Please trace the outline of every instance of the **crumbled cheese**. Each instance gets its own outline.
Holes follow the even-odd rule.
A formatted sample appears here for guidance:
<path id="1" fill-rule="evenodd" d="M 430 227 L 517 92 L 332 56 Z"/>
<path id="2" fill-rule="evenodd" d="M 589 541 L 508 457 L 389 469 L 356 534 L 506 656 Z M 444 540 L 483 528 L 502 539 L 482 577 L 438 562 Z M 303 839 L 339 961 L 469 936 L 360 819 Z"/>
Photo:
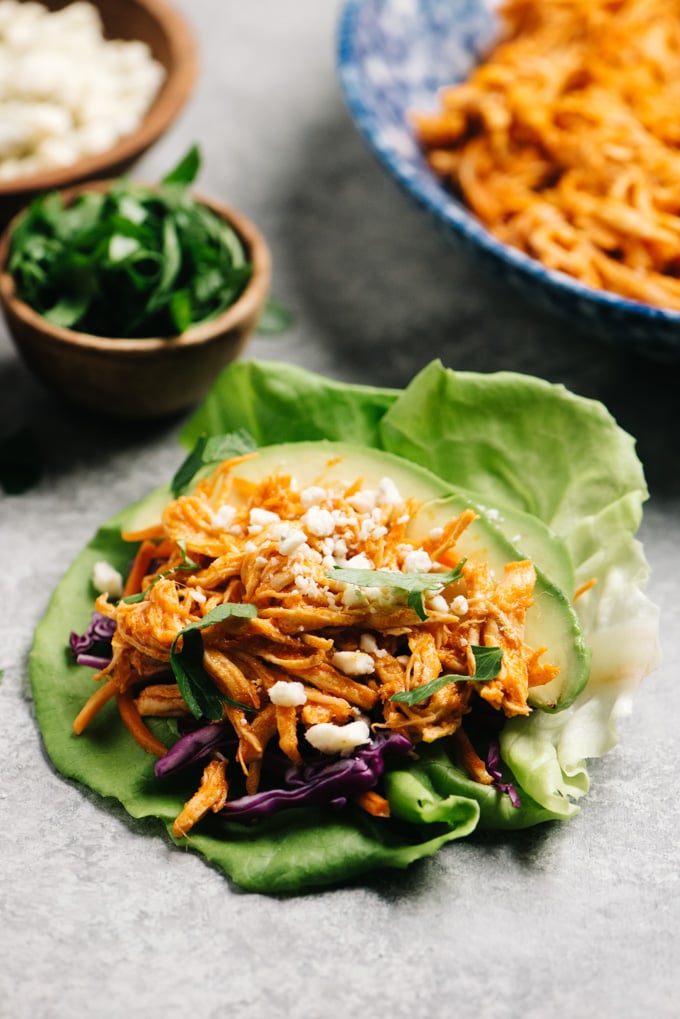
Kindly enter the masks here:
<path id="1" fill-rule="evenodd" d="M 297 681 L 291 681 L 279 680 L 273 684 L 269 691 L 269 698 L 272 703 L 279 706 L 292 707 L 300 706 L 305 704 L 307 700 L 307 696 L 303 684 Z"/>
<path id="2" fill-rule="evenodd" d="M 154 59 L 148 46 L 139 40 L 105 40 L 102 21 L 94 4 L 76 1 L 57 11 L 51 11 L 42 4 L 0 0 L 0 180 L 7 180 L 54 167 L 68 166 L 82 157 L 106 150 L 139 125 L 159 90 L 165 76 L 164 67 Z"/>
<path id="3" fill-rule="evenodd" d="M 318 506 L 311 506 L 300 520 L 302 525 L 308 533 L 316 537 L 325 537 L 331 535 L 335 531 L 336 523 L 333 514 L 329 511 Z"/>
<path id="4" fill-rule="evenodd" d="M 349 608 L 359 605 L 365 605 L 367 600 L 361 589 L 353 585 L 347 584 L 341 594 L 341 602 L 344 607 Z"/>
<path id="5" fill-rule="evenodd" d="M 312 599 L 316 599 L 321 595 L 321 590 L 319 586 L 313 578 L 301 574 L 295 575 L 295 586 L 300 592 L 302 594 Z"/>
<path id="6" fill-rule="evenodd" d="M 253 534 L 259 534 L 267 526 L 281 522 L 278 514 L 270 511 L 256 507 L 250 510 L 249 519 L 248 533 Z"/>
<path id="7" fill-rule="evenodd" d="M 394 481 L 388 477 L 384 477 L 379 481 L 377 496 L 377 504 L 380 506 L 388 506 L 402 504 L 403 500 Z"/>
<path id="8" fill-rule="evenodd" d="M 375 667 L 373 657 L 369 654 L 362 651 L 337 651 L 332 656 L 332 664 L 338 669 L 346 675 L 353 676 L 360 676 L 372 674 Z"/>
<path id="9" fill-rule="evenodd" d="M 306 535 L 301 529 L 291 528 L 284 533 L 279 535 L 278 547 L 279 551 L 282 555 L 288 556 L 295 551 L 306 542 Z"/>
<path id="10" fill-rule="evenodd" d="M 429 537 L 434 541 L 438 540 L 443 537 L 444 531 L 444 527 L 436 526 L 431 529 L 429 533 Z"/>
<path id="11" fill-rule="evenodd" d="M 215 529 L 221 530 L 229 528 L 233 522 L 236 510 L 232 505 L 224 504 L 217 509 L 212 515 L 212 524 Z"/>
<path id="12" fill-rule="evenodd" d="M 370 513 L 376 507 L 377 501 L 377 495 L 376 491 L 369 489 L 364 489 L 350 495 L 346 500 L 351 507 L 358 513 L 365 514 Z"/>
<path id="13" fill-rule="evenodd" d="M 345 562 L 348 551 L 346 539 L 340 538 L 333 541 L 332 553 L 338 565 Z"/>
<path id="14" fill-rule="evenodd" d="M 353 569 L 371 569 L 375 566 L 370 559 L 363 553 L 358 553 L 349 559 L 346 564 L 347 567 Z"/>
<path id="15" fill-rule="evenodd" d="M 450 610 L 449 605 L 446 600 L 442 595 L 436 595 L 429 597 L 426 601 L 428 610 L 429 610 L 441 613 L 448 613 Z"/>
<path id="16" fill-rule="evenodd" d="M 341 726 L 333 723 L 320 723 L 310 726 L 305 733 L 305 738 L 316 749 L 325 754 L 336 754 L 347 755 L 359 746 L 366 744 L 370 741 L 370 730 L 368 724 L 363 719 L 359 719 Z"/>
<path id="17" fill-rule="evenodd" d="M 92 579 L 94 587 L 99 593 L 106 594 L 113 598 L 118 598 L 122 596 L 123 590 L 123 581 L 120 572 L 114 568 L 111 564 L 105 561 L 98 561 L 94 563 Z"/>
<path id="18" fill-rule="evenodd" d="M 386 650 L 378 646 L 376 639 L 373 634 L 365 633 L 360 636 L 359 645 L 361 650 L 374 656 L 380 658 L 384 657 L 388 654 Z"/>
<path id="19" fill-rule="evenodd" d="M 428 572 L 432 569 L 433 563 L 428 553 L 422 549 L 413 549 L 404 556 L 403 567 L 406 572 Z"/>
<path id="20" fill-rule="evenodd" d="M 317 486 L 310 486 L 300 491 L 300 501 L 303 507 L 306 508 L 319 504 L 326 495 L 326 492 L 324 488 Z"/>
<path id="21" fill-rule="evenodd" d="M 467 598 L 462 595 L 457 595 L 451 603 L 451 611 L 460 616 L 467 614 L 469 607 Z"/>

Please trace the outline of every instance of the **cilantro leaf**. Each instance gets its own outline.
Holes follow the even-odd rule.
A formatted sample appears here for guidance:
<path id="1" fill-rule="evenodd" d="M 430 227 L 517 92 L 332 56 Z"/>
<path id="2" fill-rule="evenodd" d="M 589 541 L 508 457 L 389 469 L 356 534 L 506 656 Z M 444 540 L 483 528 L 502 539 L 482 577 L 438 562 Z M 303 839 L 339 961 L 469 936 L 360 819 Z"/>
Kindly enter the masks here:
<path id="1" fill-rule="evenodd" d="M 294 317 L 292 310 L 278 300 L 270 297 L 267 301 L 256 326 L 256 332 L 263 336 L 274 336 L 285 332 L 293 325 Z"/>
<path id="2" fill-rule="evenodd" d="M 257 614 L 257 608 L 251 604 L 225 602 L 219 605 L 200 620 L 192 623 L 178 632 L 171 646 L 170 661 L 172 670 L 185 703 L 194 717 L 215 720 L 222 717 L 224 703 L 246 711 L 253 711 L 251 707 L 230 698 L 217 689 L 202 666 L 203 644 L 200 630 L 230 618 L 254 618 Z M 180 639 L 182 644 L 181 650 L 177 650 Z"/>
<path id="3" fill-rule="evenodd" d="M 395 570 L 360 569 L 336 567 L 325 572 L 328 578 L 360 587 L 383 587 L 397 589 L 411 594 L 438 589 L 459 580 L 462 575 L 462 568 L 466 560 L 462 558 L 453 570 L 442 572 L 403 572 Z"/>
<path id="4" fill-rule="evenodd" d="M 257 449 L 257 444 L 252 436 L 244 429 L 238 429 L 230 433 L 208 437 L 204 434 L 198 438 L 193 448 L 177 470 L 171 482 L 171 492 L 175 498 L 182 494 L 189 486 L 198 473 L 205 467 L 211 464 L 217 464 L 227 459 L 253 452 Z"/>
<path id="5" fill-rule="evenodd" d="M 407 593 L 407 605 L 413 609 L 422 621 L 428 619 L 423 597 L 424 592 L 440 589 L 460 579 L 462 575 L 462 568 L 466 560 L 462 558 L 454 569 L 444 572 L 404 572 L 392 570 L 359 569 L 339 567 L 326 571 L 326 577 L 360 587 L 379 587 L 395 589 Z"/>
<path id="6" fill-rule="evenodd" d="M 173 169 L 164 176 L 162 183 L 167 184 L 183 184 L 185 185 L 193 183 L 197 176 L 200 168 L 200 151 L 197 145 L 193 145 L 187 153 Z"/>
<path id="7" fill-rule="evenodd" d="M 446 686 L 452 683 L 464 681 L 473 682 L 485 682 L 498 677 L 502 662 L 502 649 L 498 647 L 485 647 L 473 646 L 472 651 L 475 659 L 476 667 L 474 676 L 451 674 L 442 675 L 429 682 L 407 691 L 400 691 L 392 695 L 390 701 L 404 703 L 410 706 L 421 703 Z"/>

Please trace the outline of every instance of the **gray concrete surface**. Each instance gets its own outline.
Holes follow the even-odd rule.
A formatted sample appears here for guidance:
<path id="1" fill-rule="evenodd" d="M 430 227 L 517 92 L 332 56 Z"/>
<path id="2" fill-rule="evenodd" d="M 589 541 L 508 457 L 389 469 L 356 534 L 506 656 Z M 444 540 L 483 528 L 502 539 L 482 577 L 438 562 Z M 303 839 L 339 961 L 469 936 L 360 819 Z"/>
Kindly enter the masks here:
<path id="1" fill-rule="evenodd" d="M 282 900 L 242 894 L 198 858 L 172 849 L 148 829 L 55 775 L 43 755 L 27 688 L 27 658 L 33 631 L 62 573 L 101 520 L 165 479 L 178 463 L 177 435 L 183 419 L 137 428 L 92 420 L 62 406 L 27 373 L 0 322 L 0 424 L 35 424 L 47 470 L 39 487 L 18 497 L 0 496 L 0 874 L 0 1016 L 6 1019 L 59 1019 L 182 1016 L 245 1019 L 334 1016 L 501 1019 L 670 1017 L 680 1014 L 679 747 L 680 456 L 677 370 L 630 357 L 541 315 L 475 272 L 403 197 L 374 162 L 345 112 L 335 72 L 334 41 L 338 3 L 216 0 L 178 0 L 197 34 L 203 59 L 200 85 L 180 121 L 138 167 L 146 177 L 160 175 L 196 139 L 205 157 L 200 185 L 254 216 L 269 239 L 274 257 L 274 294 L 295 310 L 295 324 L 283 337 L 253 340 L 247 355 L 285 360 L 346 380 L 401 386 L 434 355 L 459 369 L 529 371 L 603 401 L 637 440 L 652 492 L 641 534 L 653 569 L 651 595 L 662 607 L 664 662 L 640 692 L 617 749 L 592 767 L 593 789 L 577 819 L 567 825 L 505 837 L 479 837 L 453 845 L 404 874 L 387 874 L 350 887 Z"/>

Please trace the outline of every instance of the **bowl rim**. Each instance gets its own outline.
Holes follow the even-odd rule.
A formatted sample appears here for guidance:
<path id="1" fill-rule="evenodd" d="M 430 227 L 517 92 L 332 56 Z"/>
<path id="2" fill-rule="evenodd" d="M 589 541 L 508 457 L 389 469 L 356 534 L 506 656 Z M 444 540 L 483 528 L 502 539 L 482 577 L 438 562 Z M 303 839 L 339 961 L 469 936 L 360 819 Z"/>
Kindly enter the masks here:
<path id="1" fill-rule="evenodd" d="M 52 323 L 16 295 L 13 277 L 6 268 L 12 231 L 20 219 L 28 213 L 24 208 L 12 218 L 0 235 L 0 303 L 26 327 L 65 348 L 71 347 L 96 351 L 145 356 L 161 351 L 203 345 L 219 337 L 256 313 L 258 308 L 266 299 L 271 278 L 272 258 L 268 244 L 262 232 L 249 217 L 225 203 L 221 199 L 192 188 L 191 196 L 231 225 L 245 245 L 252 267 L 251 275 L 244 289 L 235 302 L 217 316 L 191 327 L 182 333 L 166 337 L 107 337 L 66 328 Z M 59 191 L 66 202 L 89 190 L 104 191 L 119 178 L 95 180 Z M 151 186 L 142 181 L 136 181 L 145 186 Z"/>
<path id="2" fill-rule="evenodd" d="M 375 112 L 360 84 L 357 69 L 365 58 L 365 54 L 358 53 L 356 31 L 359 17 L 386 0 L 343 0 L 338 25 L 336 54 L 341 83 L 346 103 L 354 122 L 374 153 L 402 189 L 434 219 L 450 227 L 465 240 L 472 242 L 495 260 L 509 265 L 523 276 L 533 278 L 542 286 L 561 295 L 590 303 L 612 311 L 639 325 L 661 323 L 680 328 L 680 312 L 627 298 L 612 291 L 596 289 L 563 272 L 550 268 L 522 251 L 498 240 L 469 209 L 441 184 L 423 160 L 422 170 L 431 175 L 431 179 L 408 172 L 397 150 L 385 141 L 379 130 Z M 479 5 L 486 8 L 492 17 L 494 12 L 484 0 L 475 0 Z M 420 0 L 425 6 L 437 0 Z"/>
<path id="3" fill-rule="evenodd" d="M 172 70 L 166 76 L 154 100 L 136 129 L 120 138 L 115 144 L 104 151 L 87 156 L 66 166 L 47 169 L 37 173 L 0 181 L 0 199 L 13 198 L 20 199 L 37 191 L 56 190 L 77 182 L 105 174 L 113 167 L 131 160 L 151 146 L 165 131 L 187 101 L 198 77 L 198 49 L 193 33 L 183 14 L 164 0 L 127 0 L 146 11 L 161 26 L 166 36 L 172 60 Z"/>

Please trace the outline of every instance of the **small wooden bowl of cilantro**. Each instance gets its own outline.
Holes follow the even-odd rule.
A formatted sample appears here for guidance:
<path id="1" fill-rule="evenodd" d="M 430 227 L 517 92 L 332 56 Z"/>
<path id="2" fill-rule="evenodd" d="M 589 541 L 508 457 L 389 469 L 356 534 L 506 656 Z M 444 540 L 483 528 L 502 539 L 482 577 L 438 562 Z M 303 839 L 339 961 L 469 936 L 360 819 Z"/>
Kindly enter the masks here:
<path id="1" fill-rule="evenodd" d="M 13 341 L 29 366 L 42 381 L 67 400 L 89 410 L 119 418 L 153 418 L 180 411 L 199 401 L 222 368 L 239 354 L 256 325 L 267 299 L 271 270 L 269 249 L 261 233 L 246 217 L 211 198 L 197 195 L 191 188 L 201 160 L 195 147 L 157 187 L 120 178 L 41 196 L 11 222 L 0 238 L 0 300 Z"/>

